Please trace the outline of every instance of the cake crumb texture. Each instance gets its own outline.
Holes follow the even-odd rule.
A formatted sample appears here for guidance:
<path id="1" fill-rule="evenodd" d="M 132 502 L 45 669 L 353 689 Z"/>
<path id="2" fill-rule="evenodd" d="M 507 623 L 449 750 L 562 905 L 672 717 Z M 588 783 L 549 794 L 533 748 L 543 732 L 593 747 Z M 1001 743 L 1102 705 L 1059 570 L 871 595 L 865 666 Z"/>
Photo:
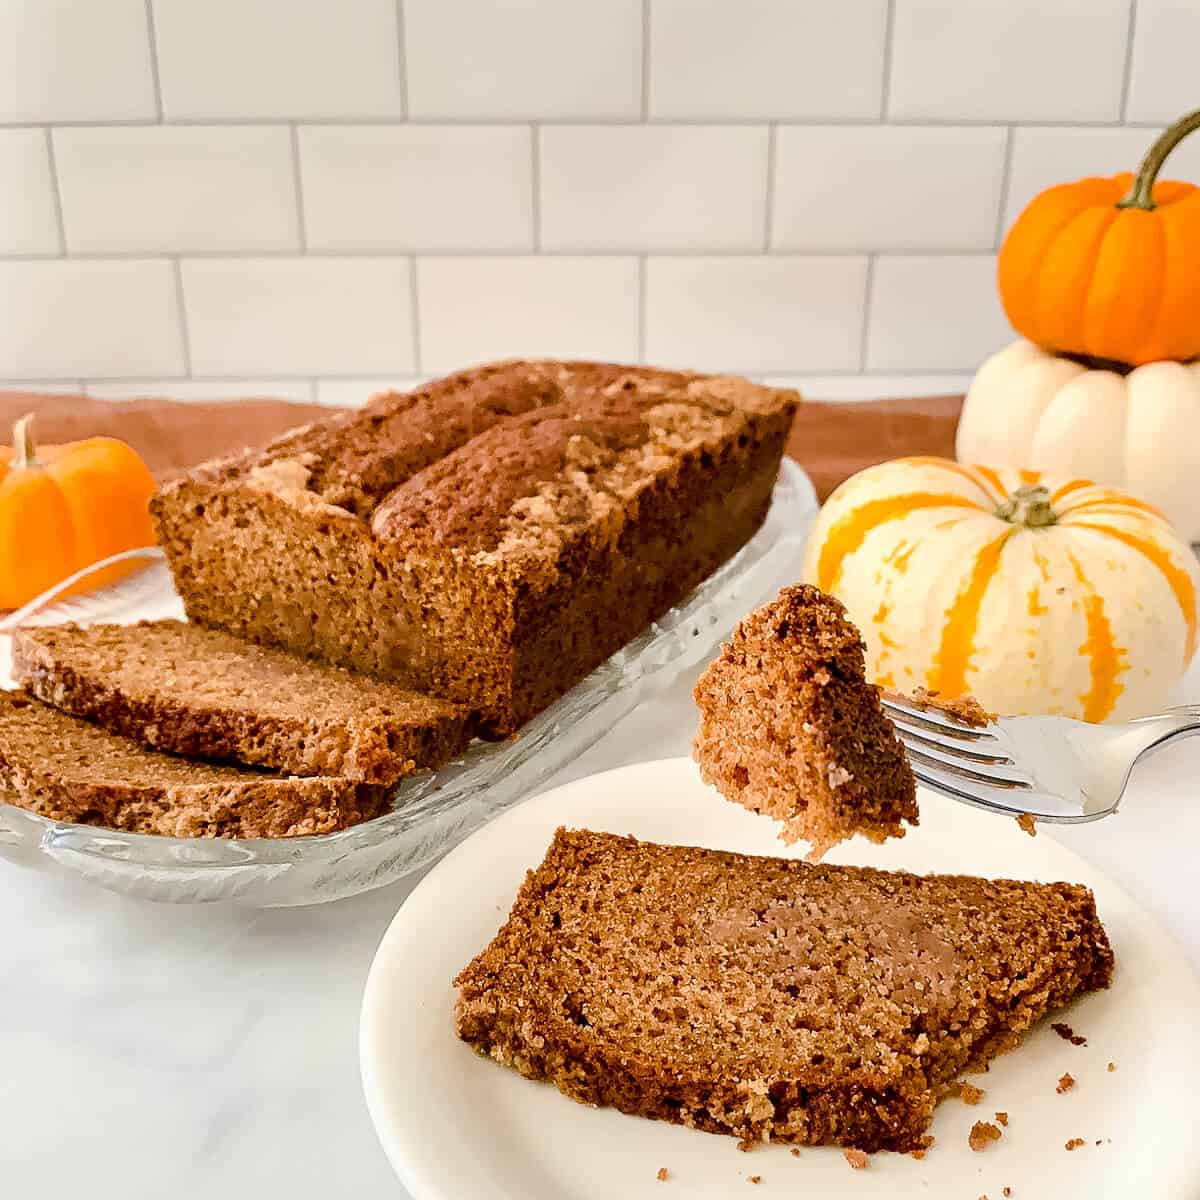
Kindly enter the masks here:
<path id="1" fill-rule="evenodd" d="M 1113 959 L 1090 893 L 1083 887 L 889 872 L 649 843 L 604 833 L 558 830 L 542 864 L 528 874 L 505 925 L 457 978 L 456 1031 L 478 1051 L 530 1078 L 549 1080 L 572 1099 L 753 1141 L 841 1145 L 865 1151 L 919 1148 L 937 1100 L 964 1070 L 976 1068 L 1027 1030 L 1049 1010 L 1110 981 Z"/>
<path id="2" fill-rule="evenodd" d="M 415 769 L 439 767 L 465 749 L 470 737 L 469 711 L 463 706 L 253 644 L 200 626 L 171 619 L 119 625 L 29 627 L 16 632 L 13 643 L 14 674 L 20 683 L 42 701 L 154 748 L 189 757 L 262 766 L 285 774 L 338 776 L 371 783 L 391 784 Z"/>
<path id="3" fill-rule="evenodd" d="M 880 704 L 878 690 L 865 681 L 865 644 L 839 601 L 807 584 L 785 588 L 774 601 L 745 617 L 697 683 L 694 694 L 701 720 L 692 748 L 705 781 L 716 786 L 727 799 L 781 821 L 783 841 L 808 840 L 816 859 L 835 843 L 859 832 L 875 842 L 904 835 L 904 823 L 918 824 L 915 782 L 901 743 Z"/>
<path id="4" fill-rule="evenodd" d="M 1016 818 L 1016 822 L 1021 829 L 1031 837 L 1036 836 L 1036 818 L 1030 813 L 1027 812 L 1019 814 Z"/>
<path id="5" fill-rule="evenodd" d="M 866 1168 L 868 1164 L 868 1155 L 861 1150 L 853 1148 L 846 1148 L 843 1153 L 846 1160 L 852 1168 L 860 1170 Z"/>
<path id="6" fill-rule="evenodd" d="M 971 1106 L 977 1105 L 981 1100 L 985 1094 L 984 1090 L 977 1087 L 963 1080 L 958 1086 L 959 1094 L 964 1103 Z"/>
<path id="7" fill-rule="evenodd" d="M 1086 1144 L 1086 1140 L 1080 1137 L 1075 1137 L 1068 1140 L 1065 1144 L 1065 1150 L 1072 1151 Z"/>
<path id="8" fill-rule="evenodd" d="M 1058 1094 L 1062 1094 L 1070 1090 L 1074 1087 L 1076 1080 L 1068 1073 L 1064 1073 L 1057 1082 L 1056 1091 Z"/>
<path id="9" fill-rule="evenodd" d="M 86 721 L 46 707 L 22 692 L 0 692 L 0 791 L 5 801 L 53 820 L 101 826 L 112 829 L 180 837 L 272 838 L 330 833 L 385 812 L 389 793 L 386 788 L 335 777 L 290 777 L 232 765 L 198 762 L 149 750 L 133 740 L 110 733 Z"/>

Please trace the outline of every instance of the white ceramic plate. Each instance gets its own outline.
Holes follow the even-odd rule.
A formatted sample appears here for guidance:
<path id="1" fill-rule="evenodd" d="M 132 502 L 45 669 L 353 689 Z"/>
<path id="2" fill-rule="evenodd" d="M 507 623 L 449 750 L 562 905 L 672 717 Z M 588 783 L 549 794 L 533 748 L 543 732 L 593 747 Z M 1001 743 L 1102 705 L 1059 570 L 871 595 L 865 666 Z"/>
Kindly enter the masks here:
<path id="1" fill-rule="evenodd" d="M 1200 1061 L 1200 986 L 1174 945 L 1147 914 L 1103 875 L 1041 833 L 1031 840 L 1013 822 L 922 792 L 920 829 L 883 847 L 855 840 L 828 859 L 907 869 L 1080 882 L 1093 888 L 1117 957 L 1113 989 L 1081 999 L 1064 1016 L 1089 1044 L 1072 1046 L 1044 1025 L 975 1081 L 987 1091 L 978 1107 L 947 1099 L 931 1127 L 937 1143 L 922 1162 L 897 1153 L 872 1155 L 867 1170 L 852 1170 L 835 1148 L 804 1148 L 798 1158 L 779 1145 L 740 1154 L 733 1139 L 583 1106 L 478 1056 L 453 1036 L 451 980 L 502 924 L 525 871 L 539 863 L 557 825 L 584 827 L 656 840 L 770 854 L 788 854 L 770 822 L 733 805 L 702 784 L 688 759 L 673 759 L 628 767 L 577 781 L 519 805 L 477 832 L 436 867 L 401 908 L 382 942 L 367 982 L 361 1023 L 361 1062 L 367 1102 L 383 1147 L 415 1200 L 624 1200 L 739 1196 L 752 1174 L 762 1178 L 755 1196 L 889 1198 L 999 1199 L 1006 1185 L 1015 1200 L 1138 1197 L 1188 1200 L 1200 1196 L 1200 1158 L 1195 1149 L 1194 1096 Z M 976 1154 L 967 1147 L 969 1127 L 1000 1109 L 1011 1115 L 1003 1140 Z M 1070 1092 L 1057 1095 L 1055 1082 L 1068 1070 L 1078 1082 Z M 1086 1144 L 1068 1153 L 1064 1143 L 1077 1136 Z M 662 1166 L 670 1172 L 666 1185 L 655 1178 Z"/>

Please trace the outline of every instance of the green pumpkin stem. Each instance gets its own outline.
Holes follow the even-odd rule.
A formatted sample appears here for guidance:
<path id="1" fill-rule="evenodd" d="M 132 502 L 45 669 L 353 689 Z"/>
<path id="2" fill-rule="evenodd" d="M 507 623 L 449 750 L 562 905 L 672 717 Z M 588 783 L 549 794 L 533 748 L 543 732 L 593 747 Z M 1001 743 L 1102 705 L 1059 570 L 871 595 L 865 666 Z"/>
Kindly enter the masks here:
<path id="1" fill-rule="evenodd" d="M 18 469 L 23 469 L 33 465 L 37 465 L 36 451 L 33 432 L 34 413 L 27 413 L 15 422 L 13 428 L 13 443 L 14 451 L 13 468 Z"/>
<path id="2" fill-rule="evenodd" d="M 1137 208 L 1149 211 L 1156 207 L 1153 198 L 1154 185 L 1167 157 L 1182 140 L 1200 127 L 1200 109 L 1181 118 L 1166 129 L 1151 146 L 1140 165 L 1129 194 L 1117 204 L 1117 208 Z"/>
<path id="3" fill-rule="evenodd" d="M 996 509 L 996 516 L 1013 524 L 1031 528 L 1042 528 L 1055 524 L 1059 518 L 1049 502 L 1050 493 L 1046 487 L 1038 485 L 1028 485 L 1017 488 L 1008 499 Z"/>

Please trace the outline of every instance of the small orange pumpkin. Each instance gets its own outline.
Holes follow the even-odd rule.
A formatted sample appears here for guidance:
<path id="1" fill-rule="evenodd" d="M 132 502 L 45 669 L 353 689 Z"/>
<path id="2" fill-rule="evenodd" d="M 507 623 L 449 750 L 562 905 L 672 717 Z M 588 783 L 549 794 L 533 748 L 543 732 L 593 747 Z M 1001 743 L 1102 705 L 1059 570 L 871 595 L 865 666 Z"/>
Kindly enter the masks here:
<path id="1" fill-rule="evenodd" d="M 1155 182 L 1167 156 L 1185 136 L 1200 127 L 1199 110 L 1177 121 L 1158 138 L 1146 155 L 1135 177 L 1126 172 L 1110 178 L 1089 178 L 1049 188 L 1030 202 L 1010 231 L 999 254 L 998 275 L 1001 299 L 1012 326 L 1027 339 L 1055 353 L 1136 366 L 1164 359 L 1187 361 L 1200 355 L 1200 188 L 1178 181 Z"/>
<path id="2" fill-rule="evenodd" d="M 104 436 L 40 449 L 34 446 L 31 414 L 14 424 L 14 448 L 0 447 L 0 609 L 15 609 L 82 568 L 122 551 L 155 544 L 147 503 L 155 488 L 154 478 L 140 456 L 124 442 Z M 73 593 L 104 585 L 143 566 L 133 561 L 97 572 L 70 589 Z"/>

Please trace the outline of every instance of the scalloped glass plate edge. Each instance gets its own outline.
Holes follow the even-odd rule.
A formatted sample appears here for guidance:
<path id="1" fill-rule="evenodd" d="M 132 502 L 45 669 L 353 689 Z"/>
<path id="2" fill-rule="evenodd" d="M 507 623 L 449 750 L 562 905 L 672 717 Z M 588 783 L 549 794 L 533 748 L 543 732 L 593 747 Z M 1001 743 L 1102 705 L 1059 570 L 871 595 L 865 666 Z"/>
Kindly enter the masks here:
<path id="1" fill-rule="evenodd" d="M 135 834 L 52 821 L 15 806 L 0 804 L 0 856 L 25 865 L 55 865 L 108 889 L 148 899 L 177 903 L 230 903 L 256 908 L 328 902 L 389 883 L 427 864 L 497 814 L 516 803 L 605 734 L 643 699 L 670 685 L 683 671 L 703 660 L 740 617 L 797 574 L 807 531 L 817 511 L 816 493 L 803 469 L 785 458 L 766 521 L 751 540 L 686 599 L 504 743 L 475 743 L 462 758 L 437 772 L 414 777 L 399 785 L 391 813 L 338 833 L 314 837 L 267 840 L 186 839 Z M 22 612 L 33 622 L 128 620 L 183 614 L 165 567 L 160 561 L 105 591 L 48 606 L 36 601 Z"/>

